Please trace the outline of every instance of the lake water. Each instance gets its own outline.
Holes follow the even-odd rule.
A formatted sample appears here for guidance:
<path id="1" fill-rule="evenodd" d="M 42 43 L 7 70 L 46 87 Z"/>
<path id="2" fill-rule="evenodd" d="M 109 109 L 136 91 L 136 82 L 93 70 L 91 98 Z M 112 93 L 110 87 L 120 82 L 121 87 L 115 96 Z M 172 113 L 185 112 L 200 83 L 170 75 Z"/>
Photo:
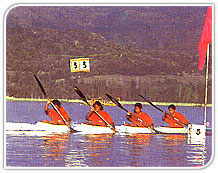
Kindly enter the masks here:
<path id="1" fill-rule="evenodd" d="M 210 160 L 212 152 L 212 137 L 211 132 L 207 134 L 205 143 L 194 143 L 185 135 L 166 135 L 161 134 L 157 135 L 149 134 L 119 135 L 120 134 L 83 135 L 75 133 L 67 134 L 55 134 L 47 136 L 26 136 L 6 135 L 5 148 L 6 152 L 5 165 L 8 167 L 202 167 Z M 45 102 L 30 102 L 6 101 L 6 121 L 17 123 L 34 123 L 44 119 L 48 119 L 43 110 Z M 84 122 L 86 114 L 89 109 L 87 106 L 76 103 L 62 103 L 67 111 L 71 114 L 73 121 L 79 123 Z M 185 114 L 192 123 L 201 124 L 203 121 L 203 108 L 199 107 L 178 107 L 177 111 Z M 117 107 L 104 106 L 105 110 L 110 113 L 117 126 L 126 122 L 125 117 L 125 113 Z M 161 114 L 156 110 L 150 106 L 143 106 L 144 111 L 151 115 L 154 120 L 154 125 L 164 125 L 161 120 Z M 212 112 L 211 108 L 207 108 L 208 114 L 207 120 L 211 128 Z M 124 105 L 127 109 L 132 110 L 133 105 Z M 161 105 L 161 108 L 165 109 L 167 108 Z"/>

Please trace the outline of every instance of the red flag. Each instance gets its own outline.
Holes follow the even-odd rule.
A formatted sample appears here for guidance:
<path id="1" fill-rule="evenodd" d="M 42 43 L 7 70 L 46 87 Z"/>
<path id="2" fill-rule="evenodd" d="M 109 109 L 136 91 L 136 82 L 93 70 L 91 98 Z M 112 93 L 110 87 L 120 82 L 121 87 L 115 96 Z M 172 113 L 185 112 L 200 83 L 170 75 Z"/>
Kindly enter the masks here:
<path id="1" fill-rule="evenodd" d="M 198 48 L 199 54 L 198 68 L 201 72 L 202 71 L 206 60 L 206 55 L 208 44 L 210 44 L 212 41 L 212 7 L 208 7 L 207 12 L 205 18 L 204 24 L 201 36 L 199 46 Z"/>

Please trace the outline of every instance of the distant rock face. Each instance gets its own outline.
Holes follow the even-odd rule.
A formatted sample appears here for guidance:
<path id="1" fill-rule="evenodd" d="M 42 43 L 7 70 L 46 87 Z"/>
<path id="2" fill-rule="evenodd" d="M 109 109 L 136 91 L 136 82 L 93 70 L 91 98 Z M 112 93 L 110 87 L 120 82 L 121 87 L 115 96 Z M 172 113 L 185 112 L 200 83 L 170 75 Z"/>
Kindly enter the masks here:
<path id="1" fill-rule="evenodd" d="M 129 45 L 133 45 L 141 48 L 150 49 L 163 49 L 178 51 L 191 52 L 194 57 L 197 50 L 196 46 L 199 40 L 200 33 L 203 22 L 203 16 L 206 10 L 206 7 L 197 6 L 195 7 L 186 6 L 176 7 L 151 7 L 147 6 L 143 7 L 129 7 L 125 6 L 121 7 L 68 7 L 24 7 L 20 6 L 15 8 L 10 11 L 7 17 L 7 27 L 14 27 L 18 26 L 36 28 L 49 28 L 64 31 L 73 29 L 84 30 L 101 34 L 106 38 L 114 41 L 120 44 Z"/>
<path id="2" fill-rule="evenodd" d="M 197 93 L 203 92 L 203 81 L 202 74 L 197 71 L 197 48 L 205 7 L 16 7 L 10 11 L 7 17 L 7 62 L 6 66 L 7 72 L 7 95 L 21 97 L 40 97 L 41 94 L 34 82 L 32 75 L 37 74 L 44 82 L 51 95 L 55 97 L 68 98 L 76 97 L 72 93 L 72 85 L 76 83 L 85 88 L 89 94 L 96 97 L 104 94 L 102 88 L 108 89 L 116 93 L 123 86 L 117 85 L 115 81 L 111 83 L 110 89 L 104 86 L 108 76 L 120 76 L 122 81 L 127 81 L 123 84 L 127 87 L 125 91 L 132 90 L 128 93 L 124 94 L 123 99 L 135 99 L 138 93 L 146 90 L 146 86 L 139 86 L 144 85 L 140 76 L 153 75 L 157 75 L 151 78 L 157 79 L 166 76 L 166 78 L 161 80 L 167 82 L 167 76 L 171 75 L 176 76 L 190 76 L 187 78 L 182 78 L 184 85 L 180 84 L 180 92 L 183 91 L 182 87 L 187 87 L 193 76 L 199 76 L 199 82 L 195 83 L 189 93 L 198 88 Z M 92 58 L 90 73 L 71 73 L 69 67 L 69 60 L 71 56 L 87 56 Z M 173 100 L 168 90 L 173 92 L 172 94 L 177 95 L 178 89 L 172 90 L 171 84 L 165 86 L 165 90 L 168 96 L 160 96 L 159 100 L 164 101 Z M 180 96 L 173 101 L 193 101 L 180 93 Z M 155 82 L 156 92 L 164 82 Z M 199 97 L 195 96 L 194 101 L 201 102 L 202 93 Z M 138 76 L 135 80 L 123 80 L 126 78 L 133 77 Z M 95 76 L 100 76 L 98 80 L 91 80 Z M 84 79 L 84 86 L 80 79 Z M 149 91 L 154 94 L 155 90 Z M 137 87 L 132 86 L 136 83 Z M 91 82 L 88 85 L 87 80 Z"/>

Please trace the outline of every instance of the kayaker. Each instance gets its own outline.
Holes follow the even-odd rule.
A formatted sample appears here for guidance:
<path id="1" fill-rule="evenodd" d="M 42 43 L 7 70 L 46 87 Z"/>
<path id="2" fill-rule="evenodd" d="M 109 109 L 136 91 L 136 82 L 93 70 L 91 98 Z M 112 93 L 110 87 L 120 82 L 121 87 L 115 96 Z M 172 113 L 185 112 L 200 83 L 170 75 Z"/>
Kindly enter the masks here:
<path id="1" fill-rule="evenodd" d="M 60 101 L 55 99 L 56 100 L 48 100 L 48 101 L 44 108 L 45 112 L 51 119 L 51 121 L 45 120 L 41 121 L 44 122 L 45 122 L 53 124 L 62 125 L 69 125 L 71 122 L 71 118 L 67 112 L 65 110 Z M 49 104 L 50 106 L 52 102 L 53 104 L 58 110 L 64 118 L 66 122 L 66 124 L 61 117 L 56 111 L 56 110 L 53 109 L 55 108 L 49 109 Z"/>
<path id="2" fill-rule="evenodd" d="M 167 125 L 170 127 L 181 128 L 186 126 L 190 123 L 189 122 L 184 115 L 178 112 L 176 112 L 176 106 L 172 104 L 173 105 L 169 105 L 168 108 L 169 113 L 165 113 L 163 117 L 163 121 L 169 124 Z"/>
<path id="3" fill-rule="evenodd" d="M 132 123 L 128 124 L 124 124 L 128 126 L 139 127 L 149 127 L 153 128 L 153 121 L 151 117 L 147 114 L 144 112 L 142 112 L 142 104 L 140 103 L 136 103 L 134 109 L 134 113 L 130 112 L 126 115 L 127 120 L 128 120 Z"/>
<path id="4" fill-rule="evenodd" d="M 92 108 L 88 114 L 86 118 L 87 122 L 88 120 L 87 124 L 99 126 L 109 126 L 103 121 L 105 120 L 106 121 L 113 127 L 114 127 L 114 123 L 111 117 L 108 113 L 104 111 L 102 104 L 98 101 L 95 101 L 95 102 L 92 107 Z M 97 113 L 101 115 L 102 116 L 104 120 L 103 120 L 101 119 L 99 115 L 97 115 Z"/>

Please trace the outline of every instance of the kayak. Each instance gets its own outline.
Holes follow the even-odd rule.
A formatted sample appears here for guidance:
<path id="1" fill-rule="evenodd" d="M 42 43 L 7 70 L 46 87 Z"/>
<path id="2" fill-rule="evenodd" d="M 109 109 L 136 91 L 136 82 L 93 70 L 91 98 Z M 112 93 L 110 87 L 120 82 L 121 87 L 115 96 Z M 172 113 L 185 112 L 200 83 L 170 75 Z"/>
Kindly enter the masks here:
<path id="1" fill-rule="evenodd" d="M 44 122 L 38 122 L 34 124 L 24 123 L 17 123 L 7 122 L 5 125 L 6 134 L 15 135 L 42 136 L 45 134 L 47 135 L 56 133 L 66 133 L 70 132 L 70 128 L 65 125 L 57 125 Z M 82 123 L 80 124 L 76 124 L 72 123 L 71 126 L 78 134 L 104 134 L 113 133 L 115 132 L 108 127 L 96 126 L 95 126 Z"/>
<path id="2" fill-rule="evenodd" d="M 206 130 L 204 125 L 196 124 L 192 124 L 187 127 L 180 128 L 176 128 L 161 126 L 154 127 L 155 131 L 150 128 L 138 127 L 134 127 L 122 125 L 120 126 L 116 126 L 117 131 L 120 133 L 139 133 L 148 134 L 152 133 L 169 134 L 186 134 L 193 137 L 200 138 L 198 137 L 204 138 Z"/>
<path id="3" fill-rule="evenodd" d="M 128 134 L 150 134 L 159 132 L 162 134 L 183 134 L 194 135 L 198 137 L 200 135 L 205 134 L 205 130 L 203 125 L 192 124 L 191 127 L 177 128 L 164 127 L 162 126 L 155 127 L 156 132 L 150 128 L 138 127 L 124 126 L 126 125 L 115 126 L 116 132 L 121 134 L 125 133 Z M 9 133 L 16 132 L 23 133 L 27 133 L 32 131 L 36 132 L 34 134 L 38 132 L 42 134 L 42 132 L 45 132 L 49 134 L 52 133 L 67 133 L 71 130 L 65 125 L 56 125 L 44 122 L 37 122 L 36 124 L 22 123 L 17 123 L 7 122 L 5 126 L 6 132 Z M 85 124 L 84 123 L 78 124 L 72 123 L 71 126 L 74 130 L 82 134 L 107 134 L 114 133 L 114 131 L 108 127 L 97 126 Z"/>

